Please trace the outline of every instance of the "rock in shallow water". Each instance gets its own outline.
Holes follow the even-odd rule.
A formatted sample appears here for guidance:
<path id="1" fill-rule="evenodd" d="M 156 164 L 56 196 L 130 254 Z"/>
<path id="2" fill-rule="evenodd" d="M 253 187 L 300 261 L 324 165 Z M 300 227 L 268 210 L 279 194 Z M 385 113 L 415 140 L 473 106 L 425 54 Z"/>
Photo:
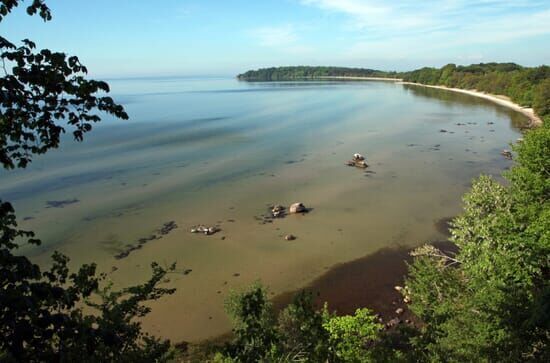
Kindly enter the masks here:
<path id="1" fill-rule="evenodd" d="M 222 230 L 219 227 L 215 226 L 208 227 L 203 225 L 199 225 L 199 226 L 191 228 L 190 232 L 193 233 L 201 233 L 205 235 L 212 235 Z"/>
<path id="2" fill-rule="evenodd" d="M 298 213 L 303 213 L 307 212 L 307 209 L 304 204 L 300 202 L 296 202 L 291 205 L 289 209 L 289 212 L 293 214 Z"/>

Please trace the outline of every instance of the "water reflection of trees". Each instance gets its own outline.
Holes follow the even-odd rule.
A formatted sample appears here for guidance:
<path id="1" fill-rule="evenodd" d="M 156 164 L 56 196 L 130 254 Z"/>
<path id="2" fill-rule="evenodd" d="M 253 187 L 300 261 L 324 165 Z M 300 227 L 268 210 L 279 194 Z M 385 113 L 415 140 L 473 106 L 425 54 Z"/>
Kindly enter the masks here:
<path id="1" fill-rule="evenodd" d="M 485 99 L 461 93 L 426 87 L 421 86 L 404 84 L 403 89 L 408 93 L 416 97 L 425 98 L 438 101 L 440 103 L 448 107 L 453 107 L 457 105 L 469 107 L 483 107 L 493 110 L 499 115 L 506 116 L 510 121 L 510 127 L 517 129 L 525 128 L 529 123 L 528 117 L 518 112 Z"/>

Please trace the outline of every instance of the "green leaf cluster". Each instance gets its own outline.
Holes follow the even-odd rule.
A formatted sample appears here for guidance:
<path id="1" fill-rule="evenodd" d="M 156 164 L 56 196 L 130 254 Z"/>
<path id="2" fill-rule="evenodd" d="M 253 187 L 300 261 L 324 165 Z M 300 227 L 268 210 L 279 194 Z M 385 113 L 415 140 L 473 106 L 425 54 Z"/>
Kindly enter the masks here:
<path id="1" fill-rule="evenodd" d="M 112 98 L 104 95 L 110 91 L 107 83 L 85 78 L 87 69 L 76 56 L 69 56 L 60 52 L 54 52 L 48 49 L 36 50 L 36 44 L 25 38 L 19 47 L 0 35 L 0 56 L 4 75 L 0 79 L 0 162 L 5 168 L 24 167 L 32 160 L 32 154 L 41 154 L 59 146 L 60 136 L 69 127 L 75 140 L 82 141 L 85 133 L 91 131 L 93 123 L 100 121 L 100 115 L 111 115 L 120 119 L 129 119 L 122 106 L 116 104 Z M 26 10 L 31 15 L 38 13 L 46 21 L 51 19 L 50 10 L 42 0 L 35 0 Z M 0 4 L 0 22 L 22 1 L 2 0 Z"/>
<path id="2" fill-rule="evenodd" d="M 368 309 L 360 309 L 353 315 L 339 316 L 329 313 L 327 305 L 323 310 L 315 310 L 311 294 L 304 292 L 297 294 L 292 302 L 276 316 L 267 296 L 266 291 L 261 285 L 257 284 L 243 292 L 233 294 L 228 300 L 227 309 L 235 324 L 234 338 L 223 350 L 216 355 L 215 361 L 220 362 L 321 362 L 325 361 L 338 362 L 372 362 L 374 358 L 369 353 L 374 345 L 380 342 L 380 332 L 382 327 Z"/>
<path id="3" fill-rule="evenodd" d="M 369 353 L 368 347 L 374 344 L 379 338 L 379 332 L 382 327 L 376 320 L 376 319 L 368 309 L 363 308 L 357 310 L 354 315 L 336 316 L 329 318 L 323 325 L 329 335 L 329 346 L 333 352 L 338 361 L 349 362 L 371 362 L 375 360 Z"/>
<path id="4" fill-rule="evenodd" d="M 482 63 L 466 66 L 458 66 L 454 64 L 449 64 L 441 68 L 424 68 L 408 72 L 399 73 L 399 77 L 405 81 L 431 85 L 441 85 L 454 88 L 472 89 L 493 94 L 508 96 L 515 102 L 523 106 L 532 107 L 541 118 L 550 115 L 550 67 L 546 66 L 532 67 L 523 67 L 513 63 Z"/>

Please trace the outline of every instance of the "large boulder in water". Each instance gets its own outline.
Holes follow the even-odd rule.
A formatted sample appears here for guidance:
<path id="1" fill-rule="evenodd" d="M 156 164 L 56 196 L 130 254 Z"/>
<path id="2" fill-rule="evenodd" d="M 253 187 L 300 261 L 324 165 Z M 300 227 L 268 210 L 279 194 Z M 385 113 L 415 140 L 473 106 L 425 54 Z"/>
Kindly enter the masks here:
<path id="1" fill-rule="evenodd" d="M 293 214 L 298 213 L 302 213 L 307 212 L 307 208 L 305 207 L 303 203 L 298 202 L 292 204 L 289 209 L 289 212 Z"/>

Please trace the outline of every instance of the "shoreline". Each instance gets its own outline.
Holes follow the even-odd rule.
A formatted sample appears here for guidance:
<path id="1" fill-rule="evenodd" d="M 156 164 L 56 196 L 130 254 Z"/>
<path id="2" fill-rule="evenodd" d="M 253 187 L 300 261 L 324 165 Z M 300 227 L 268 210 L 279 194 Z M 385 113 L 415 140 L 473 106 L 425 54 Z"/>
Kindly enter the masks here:
<path id="1" fill-rule="evenodd" d="M 417 324 L 416 319 L 403 302 L 401 294 L 395 290 L 395 286 L 402 286 L 407 273 L 407 264 L 412 260 L 409 254 L 413 248 L 401 246 L 383 248 L 373 253 L 345 262 L 330 266 L 329 269 L 309 283 L 297 289 L 282 292 L 269 297 L 276 311 L 281 311 L 291 302 L 295 294 L 303 290 L 309 291 L 313 295 L 315 308 L 321 309 L 324 303 L 329 302 L 329 311 L 335 311 L 339 314 L 353 314 L 357 308 L 366 307 L 379 316 L 383 322 L 387 323 L 395 318 Z M 505 97 L 471 90 L 428 85 L 410 82 L 406 82 L 396 78 L 326 76 L 315 79 L 323 79 L 392 82 L 397 84 L 419 86 L 445 90 L 469 95 L 487 100 L 521 113 L 530 119 L 532 126 L 543 123 L 532 110 L 514 103 Z M 193 342 L 193 345 L 223 341 L 230 338 L 230 332 Z M 444 240 L 431 242 L 444 250 L 455 252 L 455 246 Z M 444 234 L 448 234 L 447 223 L 443 217 L 439 230 Z M 403 313 L 397 314 L 396 309 L 403 309 Z"/>
<path id="2" fill-rule="evenodd" d="M 395 82 L 403 82 L 403 79 L 399 78 L 376 77 L 370 77 L 350 76 L 320 76 L 314 78 L 319 79 L 338 79 L 347 80 L 345 79 L 352 80 L 361 80 L 374 81 Z"/>
<path id="3" fill-rule="evenodd" d="M 428 85 L 419 83 L 399 81 L 395 84 L 410 85 L 431 88 L 465 94 L 488 100 L 492 102 L 519 112 L 529 118 L 530 122 L 530 126 L 541 126 L 543 122 L 541 118 L 537 115 L 532 108 L 523 107 L 520 105 L 510 100 L 507 96 L 491 94 L 475 90 L 469 90 L 457 88 L 453 88 L 442 86 Z"/>
<path id="4" fill-rule="evenodd" d="M 511 101 L 509 97 L 502 95 L 497 95 L 483 92 L 473 89 L 469 90 L 467 89 L 453 88 L 445 86 L 432 85 L 422 84 L 423 83 L 407 82 L 400 78 L 371 77 L 339 76 L 322 76 L 315 78 L 322 79 L 330 79 L 375 81 L 392 82 L 403 85 L 410 85 L 437 89 L 460 93 L 476 97 L 485 99 L 492 102 L 516 111 L 528 117 L 530 121 L 530 127 L 537 126 L 541 126 L 543 123 L 542 119 L 536 114 L 532 108 L 523 107 L 520 105 Z"/>
<path id="5" fill-rule="evenodd" d="M 401 78 L 375 77 L 347 76 L 316 76 L 309 79 L 332 80 L 345 80 L 370 81 L 391 82 L 402 85 L 410 85 L 437 89 L 460 93 L 484 99 L 516 111 L 527 117 L 530 121 L 529 127 L 537 127 L 542 125 L 543 123 L 542 119 L 536 114 L 532 108 L 524 107 L 511 101 L 509 97 L 502 95 L 497 95 L 483 92 L 472 89 L 466 89 L 454 88 L 438 85 L 430 85 L 419 83 L 405 81 Z"/>
<path id="6" fill-rule="evenodd" d="M 415 247 L 393 246 L 383 248 L 373 253 L 345 262 L 334 265 L 328 270 L 303 287 L 283 292 L 269 298 L 277 314 L 289 305 L 298 293 L 305 291 L 312 295 L 314 309 L 322 309 L 326 302 L 330 311 L 340 316 L 348 314 L 354 314 L 357 308 L 368 308 L 385 324 L 389 323 L 391 319 L 398 318 L 401 322 L 415 325 L 420 323 L 417 317 L 410 311 L 401 294 L 394 287 L 404 285 L 404 281 L 408 272 L 408 263 L 412 263 L 413 257 L 409 254 Z M 176 346 L 184 347 L 184 352 L 189 346 L 196 347 L 199 351 L 205 347 L 220 346 L 233 338 L 233 332 L 232 330 L 197 341 L 184 341 L 174 342 Z M 429 243 L 440 249 L 450 252 L 457 252 L 456 246 L 448 241 L 442 240 Z M 436 222 L 436 228 L 450 237 L 449 224 L 450 218 L 443 218 Z M 402 313 L 396 314 L 396 309 L 403 309 Z"/>

